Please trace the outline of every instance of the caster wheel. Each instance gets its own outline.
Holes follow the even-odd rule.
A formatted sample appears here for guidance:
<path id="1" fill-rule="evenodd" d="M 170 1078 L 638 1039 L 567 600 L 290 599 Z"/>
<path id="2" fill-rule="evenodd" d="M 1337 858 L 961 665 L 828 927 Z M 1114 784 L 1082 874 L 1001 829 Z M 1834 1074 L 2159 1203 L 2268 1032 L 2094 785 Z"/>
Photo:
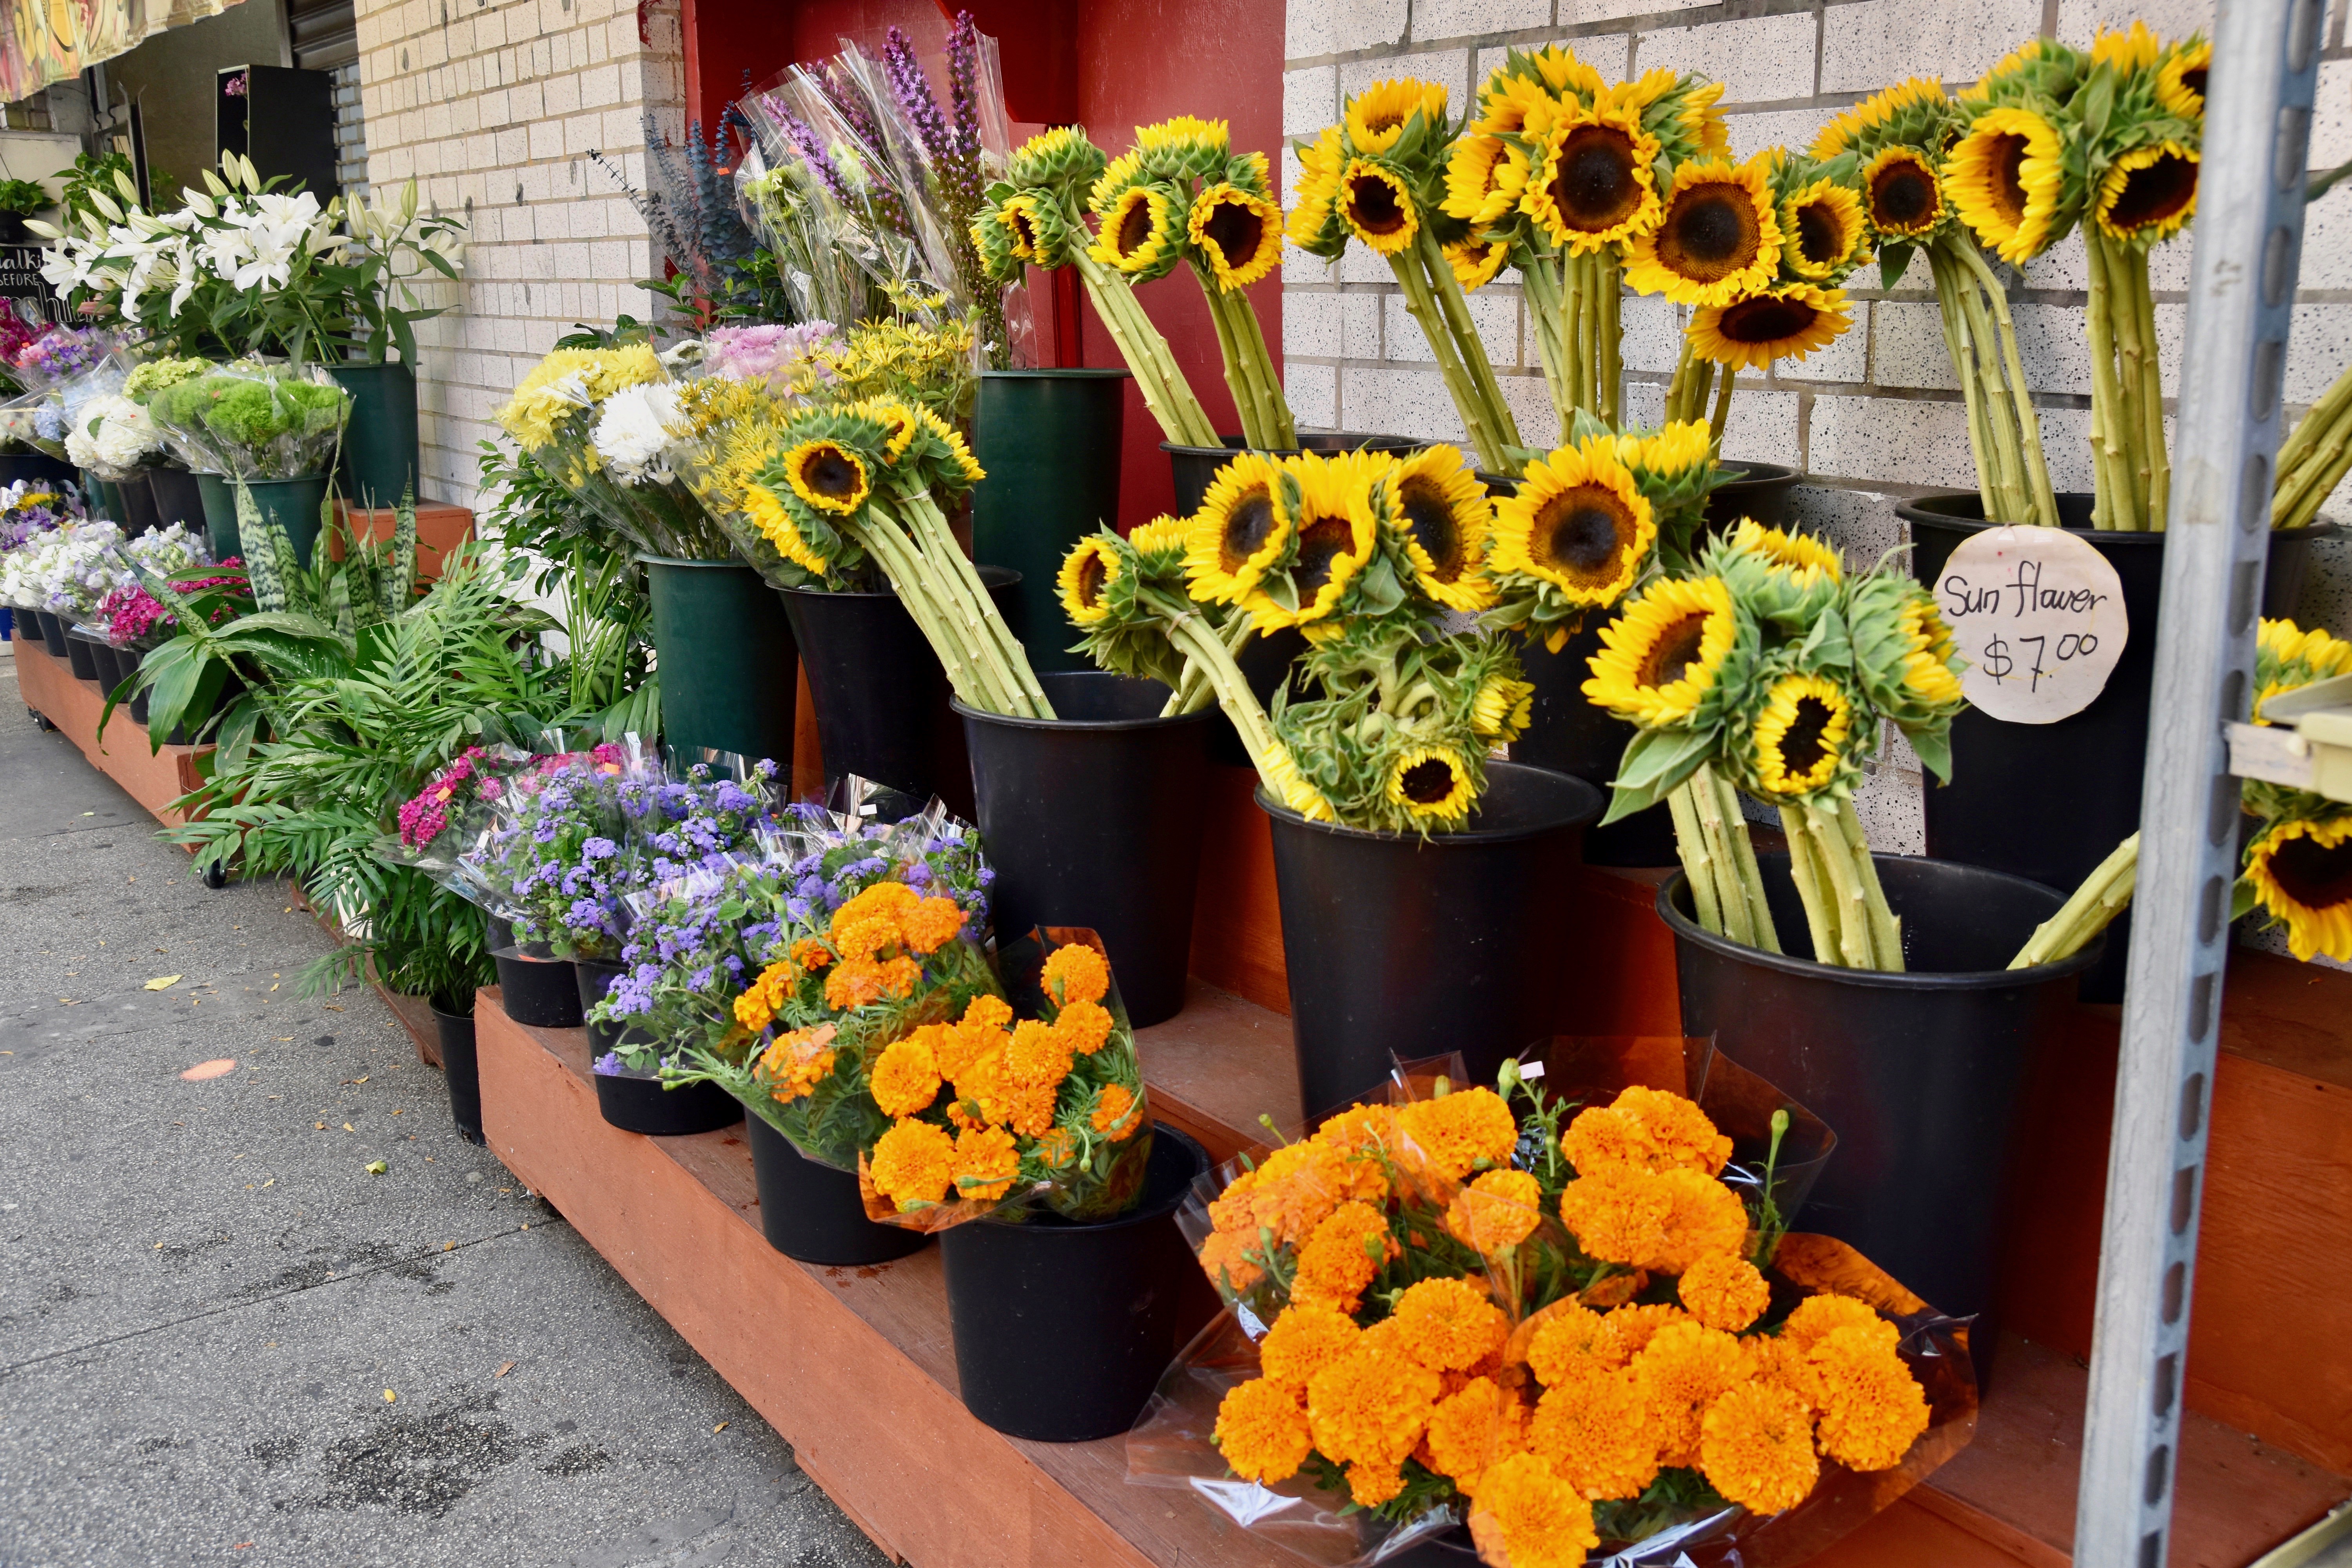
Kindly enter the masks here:
<path id="1" fill-rule="evenodd" d="M 38 730 L 52 732 L 58 729 L 57 725 L 37 710 L 28 710 Z"/>
<path id="2" fill-rule="evenodd" d="M 202 875 L 204 884 L 207 889 L 219 889 L 227 886 L 228 878 L 225 867 L 215 862 L 205 869 Z"/>

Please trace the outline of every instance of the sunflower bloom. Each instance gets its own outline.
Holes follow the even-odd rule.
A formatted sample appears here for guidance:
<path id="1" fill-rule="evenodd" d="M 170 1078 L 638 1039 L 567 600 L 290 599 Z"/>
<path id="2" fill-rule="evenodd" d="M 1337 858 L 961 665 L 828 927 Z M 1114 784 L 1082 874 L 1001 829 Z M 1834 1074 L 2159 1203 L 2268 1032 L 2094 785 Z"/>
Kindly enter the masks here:
<path id="1" fill-rule="evenodd" d="M 1866 214 L 1874 231 L 1883 238 L 1915 239 L 1931 235 L 1943 221 L 1946 190 L 1944 182 L 1931 161 L 1909 146 L 1889 145 L 1873 156 L 1864 167 L 1861 178 Z"/>
<path id="2" fill-rule="evenodd" d="M 1260 1377 L 1235 1386 L 1221 1400 L 1213 1439 L 1230 1468 L 1243 1479 L 1270 1485 L 1290 1479 L 1304 1463 L 1313 1446 L 1306 1410 L 1292 1392 Z"/>
<path id="3" fill-rule="evenodd" d="M 1736 550 L 1763 558 L 1775 567 L 1808 583 L 1824 579 L 1832 584 L 1843 581 L 1843 559 L 1835 548 L 1802 532 L 1768 527 L 1743 517 L 1732 531 L 1730 542 Z"/>
<path id="4" fill-rule="evenodd" d="M 1339 126 L 1329 126 L 1321 132 L 1317 142 L 1300 151 L 1300 175 L 1294 189 L 1295 205 L 1286 224 L 1285 234 L 1292 242 L 1307 247 L 1318 244 L 1333 214 L 1339 190 L 1339 177 L 1345 156 Z"/>
<path id="5" fill-rule="evenodd" d="M 1618 619 L 1601 629 L 1601 649 L 1591 660 L 1594 677 L 1581 688 L 1588 699 L 1647 729 L 1669 725 L 1692 715 L 1713 684 L 1734 647 L 1738 624 L 1727 586 L 1717 578 L 1662 580 L 1633 602 Z"/>
<path id="6" fill-rule="evenodd" d="M 1473 613 L 1492 604 L 1492 586 L 1484 576 L 1486 542 L 1493 511 L 1487 493 L 1457 448 L 1439 444 L 1401 459 L 1383 484 L 1385 498 L 1401 525 L 1405 554 L 1412 563 L 1418 584 L 1431 598 L 1451 609 Z"/>
<path id="7" fill-rule="evenodd" d="M 1951 198 L 1962 219 L 2003 259 L 2018 265 L 2041 253 L 2053 236 L 2063 180 L 2061 139 L 2055 128 L 2041 115 L 2022 108 L 1995 108 L 1983 112 L 1946 159 L 1946 177 Z"/>
<path id="8" fill-rule="evenodd" d="M 2201 40 L 2176 47 L 2158 69 L 2157 87 L 2158 100 L 2168 112 L 2193 124 L 2200 124 L 2204 111 L 2206 85 L 2210 58 L 2210 45 Z"/>
<path id="9" fill-rule="evenodd" d="M 1637 579 L 1658 536 L 1653 508 L 1631 472 L 1605 443 L 1595 441 L 1578 447 L 1563 447 L 1528 464 L 1517 493 L 1496 503 L 1489 570 L 1496 574 L 1523 574 L 1550 584 L 1573 604 L 1603 607 L 1616 603 Z"/>
<path id="10" fill-rule="evenodd" d="M 1938 79 L 1913 78 L 1882 90 L 1862 103 L 1838 114 L 1817 136 L 1808 151 L 1813 159 L 1825 163 L 1863 141 L 1870 132 L 1889 124 L 1912 108 L 1944 104 L 1948 97 Z"/>
<path id="11" fill-rule="evenodd" d="M 1852 699 L 1835 683 L 1821 676 L 1802 673 L 1782 676 L 1769 689 L 1763 713 L 1756 721 L 1749 761 L 1758 782 L 1770 795 L 1793 798 L 1808 795 L 1835 780 L 1853 731 L 1854 713 Z"/>
<path id="12" fill-rule="evenodd" d="M 1253 284 L 1268 275 L 1279 262 L 1283 221 L 1279 205 L 1264 195 L 1223 182 L 1203 191 L 1192 205 L 1186 225 L 1194 253 L 1205 258 L 1220 290 L 1229 292 Z"/>
<path id="13" fill-rule="evenodd" d="M 1185 566 L 1192 596 L 1207 602 L 1238 604 L 1255 589 L 1268 569 L 1290 545 L 1293 524 L 1281 502 L 1281 468 L 1275 460 L 1246 452 L 1227 462 L 1218 471 L 1190 525 Z"/>
<path id="14" fill-rule="evenodd" d="M 1468 223 L 1475 233 L 1499 223 L 1518 201 L 1528 175 L 1527 156 L 1505 142 L 1498 134 L 1467 134 L 1456 142 L 1449 156 L 1446 180 L 1447 195 L 1441 207 L 1449 216 Z"/>
<path id="15" fill-rule="evenodd" d="M 1384 153 L 1395 145 L 1416 114 L 1433 126 L 1445 120 L 1447 91 L 1443 84 L 1409 79 L 1377 81 L 1347 102 L 1344 118 L 1349 148 L 1360 156 Z"/>
<path id="16" fill-rule="evenodd" d="M 1727 1391 L 1708 1408 L 1700 1421 L 1699 1468 L 1718 1493 L 1762 1516 L 1794 1507 L 1811 1493 L 1819 1477 L 1811 1414 L 1801 1399 L 1782 1389 L 1748 1384 Z"/>
<path id="17" fill-rule="evenodd" d="M 1866 226 L 1860 195 L 1835 182 L 1822 178 L 1792 195 L 1783 204 L 1780 219 L 1789 265 L 1801 276 L 1815 280 L 1827 279 L 1856 261 L 1864 248 Z"/>
<path id="18" fill-rule="evenodd" d="M 1118 549 L 1098 536 L 1083 539 L 1066 556 L 1058 574 L 1058 584 L 1064 611 L 1074 625 L 1083 627 L 1097 625 L 1108 618 L 1112 611 L 1107 596 L 1124 571 Z"/>
<path id="19" fill-rule="evenodd" d="M 2266 829 L 2249 848 L 2244 877 L 2252 886 L 2258 905 L 2287 928 L 2290 948 L 2295 958 L 2307 962 L 2319 953 L 2340 962 L 2352 960 L 2352 813 L 2320 820 L 2287 820 Z"/>
<path id="20" fill-rule="evenodd" d="M 1286 619 L 1306 629 L 1334 616 L 1349 586 L 1371 562 L 1378 547 L 1378 524 L 1371 494 L 1381 467 L 1371 456 L 1359 452 L 1328 458 L 1313 454 L 1284 459 L 1284 468 L 1296 479 L 1298 505 L 1289 521 L 1296 542 L 1289 577 L 1297 603 Z"/>
<path id="21" fill-rule="evenodd" d="M 1161 185 L 1136 185 L 1122 193 L 1102 216 L 1099 236 L 1088 253 L 1097 261 L 1129 274 L 1150 273 L 1165 265 L 1181 248 L 1185 237 L 1184 216 L 1176 195 Z"/>
<path id="22" fill-rule="evenodd" d="M 1474 292 L 1492 280 L 1508 261 L 1511 247 L 1507 240 L 1496 239 L 1482 243 L 1464 241 L 1444 247 L 1444 254 L 1457 281 L 1465 292 Z"/>
<path id="23" fill-rule="evenodd" d="M 2169 237 L 2187 224 L 2195 212 L 2200 161 L 2198 153 L 2169 139 L 2159 144 L 2136 149 L 2116 159 L 2103 180 L 2093 210 L 2101 230 L 2116 239 L 2153 241 Z"/>
<path id="24" fill-rule="evenodd" d="M 1472 714 L 1473 732 L 1482 738 L 1507 743 L 1525 732 L 1531 720 L 1534 686 L 1527 681 L 1495 675 L 1483 683 L 1474 700 Z"/>
<path id="25" fill-rule="evenodd" d="M 1765 370 L 1781 357 L 1801 360 L 1842 336 L 1852 325 L 1843 291 L 1800 284 L 1785 285 L 1697 310 L 1690 329 L 1692 352 L 1696 357 L 1730 367 Z"/>
<path id="26" fill-rule="evenodd" d="M 1659 219 L 1661 205 L 1653 171 L 1659 155 L 1658 139 L 1642 131 L 1639 113 L 1604 105 L 1590 109 L 1572 107 L 1553 124 L 1542 140 L 1537 167 L 1520 201 L 1521 208 L 1554 243 L 1579 256 L 1612 246 L 1646 231 Z"/>
<path id="27" fill-rule="evenodd" d="M 1414 747 L 1402 754 L 1391 767 L 1384 794 L 1391 802 L 1402 807 L 1411 817 L 1446 823 L 1465 821 L 1475 798 L 1471 779 L 1458 753 L 1446 747 Z"/>
<path id="28" fill-rule="evenodd" d="M 819 510 L 844 516 L 855 515 L 870 495 L 870 479 L 864 459 L 839 444 L 824 438 L 803 442 L 785 454 L 783 461 L 787 480 L 795 495 L 805 504 Z"/>
<path id="29" fill-rule="evenodd" d="M 1412 195 L 1402 178 L 1380 163 L 1360 157 L 1350 162 L 1340 178 L 1338 208 L 1349 231 L 1380 254 L 1391 257 L 1409 247 L 1419 231 L 1420 218 Z"/>
<path id="30" fill-rule="evenodd" d="M 1676 172 L 1656 226 L 1630 240 L 1626 280 L 1639 293 L 1663 293 L 1676 302 L 1695 306 L 1718 305 L 1768 287 L 1778 271 L 1783 240 L 1769 192 L 1768 166 L 1757 159 L 1736 167 L 1723 159 L 1705 159 L 1685 163 Z"/>

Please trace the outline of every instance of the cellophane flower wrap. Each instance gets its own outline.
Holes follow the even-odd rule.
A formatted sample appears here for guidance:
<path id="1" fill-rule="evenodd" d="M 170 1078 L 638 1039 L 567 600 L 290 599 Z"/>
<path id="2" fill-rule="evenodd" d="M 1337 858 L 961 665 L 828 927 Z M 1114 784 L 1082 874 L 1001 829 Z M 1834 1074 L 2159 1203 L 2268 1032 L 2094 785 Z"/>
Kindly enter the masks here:
<path id="1" fill-rule="evenodd" d="M 64 524 L 87 521 L 88 510 L 79 488 L 70 481 L 35 479 L 16 480 L 0 489 L 0 552 L 14 552 Z"/>
<path id="2" fill-rule="evenodd" d="M 333 468 L 352 405 L 351 396 L 319 366 L 295 367 L 241 362 L 158 387 L 148 395 L 146 408 L 165 442 L 192 468 L 248 481 L 313 477 Z"/>
<path id="3" fill-rule="evenodd" d="M 129 576 L 118 550 L 123 537 L 120 527 L 109 520 L 68 521 L 30 540 L 24 547 L 0 557 L 0 598 L 15 607 L 45 610 L 79 621 L 94 608 L 100 598 Z"/>
<path id="4" fill-rule="evenodd" d="M 1841 1243 L 1784 1229 L 1832 1141 L 1818 1121 L 1697 1043 L 1626 1041 L 1617 1066 L 1671 1066 L 1670 1089 L 1608 1075 L 1605 1085 L 1545 1093 L 1535 1065 L 1507 1064 L 1496 1089 L 1459 1086 L 1459 1060 L 1401 1069 L 1386 1101 L 1339 1111 L 1311 1136 L 1238 1160 L 1202 1178 L 1179 1218 L 1229 1305 L 1177 1362 L 1129 1443 L 1130 1480 L 1190 1489 L 1248 1529 L 1330 1568 L 1370 1563 L 1423 1539 L 1448 1536 L 1495 1568 L 1610 1562 L 1770 1568 L 1804 1560 L 1885 1505 L 1966 1442 L 1976 1409 L 1966 1324 L 1940 1316 Z M 1642 1047 L 1694 1045 L 1701 1083 Z"/>
<path id="5" fill-rule="evenodd" d="M 527 951 L 540 945 L 559 957 L 600 956 L 618 942 L 611 879 L 627 831 L 621 796 L 625 783 L 643 778 L 648 765 L 635 747 L 607 742 L 586 752 L 547 758 L 508 780 L 458 861 L 462 890 L 491 913 L 511 923 L 516 942 Z"/>
<path id="6" fill-rule="evenodd" d="M 99 396 L 85 403 L 68 425 L 65 444 L 68 459 L 104 480 L 119 483 L 138 479 L 143 468 L 163 458 L 163 441 L 147 409 L 119 393 Z"/>

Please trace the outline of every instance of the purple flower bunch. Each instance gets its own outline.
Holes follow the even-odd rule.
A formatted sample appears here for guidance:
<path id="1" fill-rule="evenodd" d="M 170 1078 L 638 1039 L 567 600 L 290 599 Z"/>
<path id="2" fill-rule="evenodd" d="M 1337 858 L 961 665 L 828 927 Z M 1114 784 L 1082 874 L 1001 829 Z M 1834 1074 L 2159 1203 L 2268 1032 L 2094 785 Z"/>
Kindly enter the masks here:
<path id="1" fill-rule="evenodd" d="M 536 770 L 512 780 L 501 799 L 499 816 L 477 859 L 476 872 L 499 898 L 520 942 L 547 942 L 559 957 L 599 956 L 610 952 L 618 940 L 616 869 L 622 858 L 620 842 L 627 828 L 620 801 L 623 770 L 592 753 L 549 759 Z"/>
<path id="2" fill-rule="evenodd" d="M 922 142 L 950 205 L 961 213 L 978 210 L 983 192 L 976 86 L 979 49 L 977 29 L 969 12 L 960 12 L 949 37 L 948 50 L 952 120 L 943 114 L 908 36 L 894 25 L 887 31 L 884 68 L 897 103 Z"/>
<path id="3" fill-rule="evenodd" d="M 110 335 L 95 328 L 75 328 L 58 325 L 26 345 L 14 361 L 15 367 L 47 384 L 61 382 L 100 363 L 114 346 Z"/>
<path id="4" fill-rule="evenodd" d="M 786 919 L 799 925 L 821 925 L 849 899 L 881 880 L 900 879 L 925 894 L 953 898 L 966 913 L 965 934 L 981 941 L 988 928 L 989 892 L 996 873 L 982 861 L 978 832 L 951 816 L 936 800 L 925 812 L 891 825 L 850 818 L 814 803 L 795 803 L 782 813 L 785 854 L 777 864 L 778 902 Z"/>
<path id="5" fill-rule="evenodd" d="M 632 885 L 648 886 L 668 882 L 696 869 L 717 870 L 736 856 L 750 851 L 772 805 L 778 764 L 763 759 L 745 784 L 725 776 L 714 779 L 707 764 L 695 764 L 684 779 L 639 779 L 624 784 L 619 800 L 630 832 Z"/>
<path id="6" fill-rule="evenodd" d="M 89 514 L 79 489 L 71 483 L 23 479 L 0 489 L 0 552 L 17 549 L 37 535 L 52 531 L 65 522 L 85 521 Z"/>
<path id="7" fill-rule="evenodd" d="M 796 374 L 807 369 L 819 382 L 834 379 L 829 370 L 814 360 L 817 353 L 839 346 L 842 340 L 834 323 L 819 321 L 787 326 L 768 324 L 714 328 L 705 339 L 704 367 L 712 374 L 740 381 L 762 381 L 777 393 L 793 392 Z"/>
<path id="8" fill-rule="evenodd" d="M 772 868 L 755 859 L 723 859 L 628 897 L 631 918 L 620 957 L 625 967 L 593 1013 L 594 1020 L 635 1026 L 662 1044 L 663 1053 L 716 1042 L 732 1025 L 731 1000 L 764 965 L 781 955 L 783 926 L 772 914 Z M 646 1064 L 632 1059 L 630 1066 L 641 1071 Z"/>

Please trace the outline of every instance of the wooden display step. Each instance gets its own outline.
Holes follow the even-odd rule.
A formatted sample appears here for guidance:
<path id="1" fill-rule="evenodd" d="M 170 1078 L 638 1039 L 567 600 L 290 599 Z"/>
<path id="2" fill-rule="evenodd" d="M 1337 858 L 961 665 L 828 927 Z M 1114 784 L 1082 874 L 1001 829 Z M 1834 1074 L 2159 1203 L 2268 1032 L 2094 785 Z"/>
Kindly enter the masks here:
<path id="1" fill-rule="evenodd" d="M 416 504 L 418 546 L 416 569 L 421 581 L 439 577 L 446 554 L 474 536 L 475 516 L 469 509 L 444 502 L 420 501 Z M 355 539 L 390 541 L 397 526 L 394 508 L 361 509 L 339 500 L 339 512 Z M 341 559 L 339 541 L 331 551 L 334 559 Z"/>
<path id="2" fill-rule="evenodd" d="M 49 657 L 43 641 L 37 636 L 11 639 L 24 703 L 72 740 L 91 764 L 110 778 L 165 826 L 181 826 L 184 819 L 171 805 L 201 784 L 196 761 L 214 748 L 170 744 L 151 751 L 149 730 L 133 721 L 127 707 L 119 707 L 108 722 L 102 742 L 98 725 L 107 700 L 97 681 L 76 679 L 67 659 Z"/>

